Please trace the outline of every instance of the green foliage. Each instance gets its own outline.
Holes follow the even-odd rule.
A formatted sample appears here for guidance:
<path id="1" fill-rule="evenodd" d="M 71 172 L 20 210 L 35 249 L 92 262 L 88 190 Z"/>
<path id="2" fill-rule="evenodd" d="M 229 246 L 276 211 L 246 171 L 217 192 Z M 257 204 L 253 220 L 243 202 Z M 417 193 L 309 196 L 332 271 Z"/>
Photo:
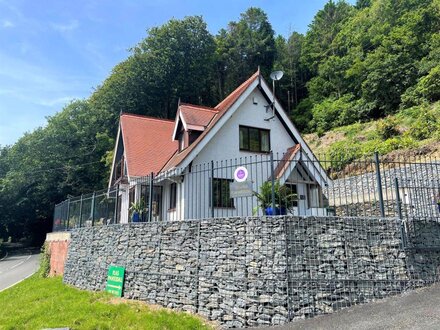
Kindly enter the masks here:
<path id="1" fill-rule="evenodd" d="M 303 99 L 293 111 L 291 117 L 291 118 L 293 122 L 300 131 L 304 132 L 308 129 L 310 125 L 310 121 L 312 120 L 313 116 L 312 112 L 313 104 L 310 99 L 306 98 L 307 99 Z"/>
<path id="2" fill-rule="evenodd" d="M 409 136 L 405 135 L 407 136 L 389 138 L 384 141 L 378 140 L 374 140 L 368 141 L 362 144 L 360 151 L 362 155 L 372 155 L 375 151 L 383 155 L 388 153 L 394 150 L 400 149 L 404 149 L 414 147 L 416 144 L 414 140 Z"/>
<path id="3" fill-rule="evenodd" d="M 420 79 L 416 85 L 409 88 L 402 96 L 402 107 L 409 107 L 415 105 L 423 104 L 425 102 L 434 102 L 440 100 L 440 64 L 430 70 L 428 74 Z"/>
<path id="4" fill-rule="evenodd" d="M 312 110 L 313 116 L 313 120 L 310 125 L 315 128 L 317 132 L 323 132 L 335 127 L 350 124 L 356 121 L 355 103 L 351 101 L 352 95 L 347 94 L 340 98 L 330 98 L 326 99 L 320 103 L 315 105 Z"/>
<path id="5" fill-rule="evenodd" d="M 230 22 L 226 30 L 222 29 L 216 38 L 218 50 L 217 52 L 218 84 L 218 92 L 221 99 L 231 92 L 240 83 L 244 81 L 260 67 L 264 75 L 268 76 L 273 66 L 276 52 L 274 32 L 266 14 L 262 9 L 251 7 L 241 14 L 239 22 Z"/>
<path id="6" fill-rule="evenodd" d="M 361 157 L 362 153 L 360 144 L 353 141 L 351 143 L 347 143 L 347 141 L 339 141 L 332 144 L 328 151 L 329 159 L 331 163 L 331 169 L 337 171 L 342 170 L 345 166 L 349 164 L 353 161 Z"/>
<path id="7" fill-rule="evenodd" d="M 297 195 L 293 193 L 288 187 L 284 185 L 280 185 L 279 180 L 275 180 L 274 187 L 275 207 L 283 207 L 290 208 L 294 203 L 297 199 Z M 272 181 L 265 181 L 260 187 L 258 192 L 254 192 L 254 196 L 256 196 L 262 210 L 264 210 L 268 207 L 272 206 Z"/>
<path id="8" fill-rule="evenodd" d="M 37 273 L 38 277 L 43 278 L 44 278 L 48 277 L 50 270 L 50 256 L 49 245 L 46 243 L 44 243 L 41 249 L 40 256 L 40 264 L 39 269 Z"/>
<path id="9" fill-rule="evenodd" d="M 440 121 L 438 115 L 438 113 L 434 113 L 434 111 L 430 110 L 425 107 L 422 107 L 418 117 L 414 122 L 411 127 L 409 132 L 411 136 L 418 140 L 422 140 L 430 138 L 434 136 L 434 134 L 440 130 Z"/>
<path id="10" fill-rule="evenodd" d="M 373 1 L 358 1 L 354 8 L 343 2 L 336 3 L 331 1 L 316 15 L 302 44 L 302 54 L 300 61 L 311 74 L 307 82 L 308 96 L 314 103 L 314 129 L 319 133 L 336 126 L 341 126 L 353 120 L 369 120 L 395 113 L 399 108 L 419 104 L 423 101 L 432 102 L 439 99 L 439 80 L 440 38 L 438 34 L 440 26 L 440 11 L 438 3 L 434 0 L 411 1 L 371 0 Z M 333 121 L 336 110 L 332 104 L 341 98 L 345 99 L 347 94 L 351 95 L 352 109 L 347 119 Z"/>
<path id="11" fill-rule="evenodd" d="M 0 323 L 2 329 L 38 329 L 67 327 L 71 329 L 182 329 L 211 329 L 202 319 L 186 313 L 179 313 L 163 308 L 152 308 L 145 303 L 118 299 L 104 292 L 91 292 L 77 289 L 63 284 L 61 277 L 49 278 L 41 278 L 34 276 L 7 290 L 0 292 Z"/>
<path id="12" fill-rule="evenodd" d="M 146 210 L 145 204 L 143 200 L 136 202 L 132 202 L 129 209 L 130 213 L 130 215 L 133 215 L 135 213 L 142 215 Z"/>
<path id="13" fill-rule="evenodd" d="M 397 120 L 393 117 L 386 117 L 386 118 L 377 122 L 377 127 L 376 127 L 378 135 L 380 136 L 382 140 L 386 140 L 391 138 L 399 134 L 399 131 L 397 127 Z"/>

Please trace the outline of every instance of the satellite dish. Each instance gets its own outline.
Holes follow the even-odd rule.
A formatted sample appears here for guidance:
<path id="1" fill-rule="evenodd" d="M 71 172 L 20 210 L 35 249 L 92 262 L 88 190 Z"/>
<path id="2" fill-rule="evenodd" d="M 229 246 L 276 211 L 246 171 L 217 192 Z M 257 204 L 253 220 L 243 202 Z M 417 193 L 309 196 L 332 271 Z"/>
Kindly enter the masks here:
<path id="1" fill-rule="evenodd" d="M 270 74 L 270 78 L 274 81 L 278 81 L 279 80 L 283 77 L 284 72 L 282 71 L 275 71 Z"/>

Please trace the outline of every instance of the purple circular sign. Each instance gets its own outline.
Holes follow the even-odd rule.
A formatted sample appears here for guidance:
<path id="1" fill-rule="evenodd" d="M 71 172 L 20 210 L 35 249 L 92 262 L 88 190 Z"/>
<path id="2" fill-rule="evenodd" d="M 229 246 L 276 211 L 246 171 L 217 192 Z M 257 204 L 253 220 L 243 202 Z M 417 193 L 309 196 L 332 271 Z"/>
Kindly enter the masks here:
<path id="1" fill-rule="evenodd" d="M 248 176 L 248 172 L 246 168 L 241 166 L 236 169 L 234 173 L 234 177 L 237 182 L 242 182 L 246 181 L 246 180 Z"/>

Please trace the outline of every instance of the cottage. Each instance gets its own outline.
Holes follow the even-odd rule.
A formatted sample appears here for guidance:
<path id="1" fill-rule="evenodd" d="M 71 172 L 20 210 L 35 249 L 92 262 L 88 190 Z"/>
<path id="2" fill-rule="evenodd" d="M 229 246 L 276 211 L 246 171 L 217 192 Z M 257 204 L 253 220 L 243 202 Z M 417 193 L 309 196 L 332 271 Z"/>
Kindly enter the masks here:
<path id="1" fill-rule="evenodd" d="M 265 213 L 263 202 L 256 197 L 254 192 L 260 192 L 265 182 L 276 181 L 290 197 L 290 205 L 277 205 L 295 215 L 326 215 L 326 200 L 321 188 L 328 184 L 329 179 L 317 160 L 272 93 L 271 89 L 258 70 L 214 108 L 183 103 L 179 103 L 175 121 L 130 114 L 121 114 L 109 184 L 109 188 L 118 189 L 118 222 L 131 222 L 129 207 L 137 201 L 145 211 L 142 220 L 163 221 L 213 217 L 248 216 L 257 213 Z M 245 183 L 241 187 L 242 191 L 233 195 L 231 190 L 234 174 L 239 167 L 243 169 Z"/>

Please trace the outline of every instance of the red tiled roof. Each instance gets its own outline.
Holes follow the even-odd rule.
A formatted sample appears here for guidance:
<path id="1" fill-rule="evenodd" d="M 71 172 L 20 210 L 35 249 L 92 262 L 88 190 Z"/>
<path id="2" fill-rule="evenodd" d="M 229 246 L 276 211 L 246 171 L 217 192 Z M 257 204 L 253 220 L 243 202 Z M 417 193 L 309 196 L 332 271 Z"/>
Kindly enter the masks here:
<path id="1" fill-rule="evenodd" d="M 209 124 L 209 125 L 203 132 L 199 138 L 190 145 L 190 146 L 179 153 L 176 153 L 165 166 L 161 171 L 166 171 L 175 167 L 179 165 L 189 154 L 203 139 L 222 117 L 231 107 L 251 84 L 259 77 L 260 71 L 258 70 L 247 80 L 243 83 L 221 102 L 214 108 L 219 111 L 213 118 Z"/>
<path id="2" fill-rule="evenodd" d="M 300 150 L 302 145 L 298 144 L 290 148 L 289 147 L 281 160 L 278 164 L 274 171 L 274 175 L 277 180 L 281 178 L 289 167 L 293 159 Z"/>
<path id="3" fill-rule="evenodd" d="M 130 114 L 122 114 L 120 118 L 121 132 L 123 140 L 128 173 L 130 177 L 144 176 L 148 175 L 152 172 L 157 173 L 162 168 L 178 149 L 178 141 L 172 141 L 172 135 L 175 121 Z"/>
<path id="4" fill-rule="evenodd" d="M 206 127 L 210 123 L 213 118 L 218 112 L 218 110 L 212 108 L 201 106 L 181 103 L 179 107 L 180 112 L 183 117 L 185 122 L 189 125 L 200 126 Z"/>

